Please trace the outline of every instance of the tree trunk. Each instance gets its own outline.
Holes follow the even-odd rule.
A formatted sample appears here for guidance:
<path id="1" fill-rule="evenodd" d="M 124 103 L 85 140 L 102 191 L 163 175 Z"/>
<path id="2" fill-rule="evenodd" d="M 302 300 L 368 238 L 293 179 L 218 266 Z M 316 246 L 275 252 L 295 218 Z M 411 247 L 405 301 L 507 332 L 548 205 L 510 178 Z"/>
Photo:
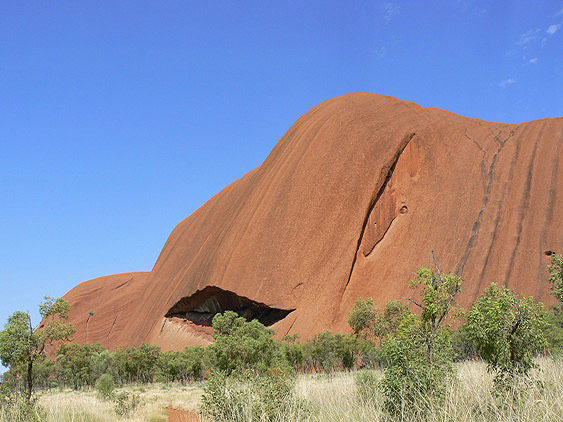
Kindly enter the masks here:
<path id="1" fill-rule="evenodd" d="M 28 363 L 27 372 L 27 393 L 26 391 L 27 400 L 30 401 L 31 399 L 33 388 L 33 373 L 32 375 L 33 367 L 33 361 L 31 358 Z"/>

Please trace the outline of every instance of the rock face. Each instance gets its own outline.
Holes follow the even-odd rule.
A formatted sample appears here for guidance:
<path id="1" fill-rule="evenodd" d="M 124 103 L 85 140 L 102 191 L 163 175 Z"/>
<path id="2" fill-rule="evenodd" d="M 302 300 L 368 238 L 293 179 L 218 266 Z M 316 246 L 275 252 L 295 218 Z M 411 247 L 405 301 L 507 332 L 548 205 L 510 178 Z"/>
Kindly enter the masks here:
<path id="1" fill-rule="evenodd" d="M 231 309 L 248 318 L 257 318 L 275 329 L 278 337 L 297 333 L 306 339 L 323 330 L 347 331 L 346 316 L 357 298 L 372 297 L 380 307 L 389 300 L 413 295 L 406 286 L 416 270 L 423 266 L 432 266 L 432 250 L 445 271 L 457 272 L 465 278 L 459 304 L 468 306 L 494 280 L 523 294 L 532 295 L 545 302 L 553 302 L 546 280 L 546 268 L 550 251 L 563 251 L 563 184 L 561 159 L 563 138 L 563 119 L 548 119 L 517 125 L 490 123 L 371 94 L 356 94 L 330 100 L 309 111 L 290 128 L 261 166 L 219 193 L 174 229 L 151 272 L 102 277 L 77 286 L 65 296 L 71 303 L 70 321 L 78 327 L 74 342 L 98 342 L 110 348 L 147 342 L 169 349 L 181 349 L 189 344 L 207 344 L 211 339 L 210 319 L 217 312 Z"/>

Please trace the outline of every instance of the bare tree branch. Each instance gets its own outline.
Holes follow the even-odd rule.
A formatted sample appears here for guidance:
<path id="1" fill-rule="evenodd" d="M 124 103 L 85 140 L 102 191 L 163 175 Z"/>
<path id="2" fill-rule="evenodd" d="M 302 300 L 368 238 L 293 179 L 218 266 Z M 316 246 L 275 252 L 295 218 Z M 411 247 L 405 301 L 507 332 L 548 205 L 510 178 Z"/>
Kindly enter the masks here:
<path id="1" fill-rule="evenodd" d="M 414 300 L 415 299 L 407 298 L 401 298 L 404 300 L 410 301 L 412 303 L 417 306 L 421 308 L 423 308 L 423 306 L 419 303 Z"/>

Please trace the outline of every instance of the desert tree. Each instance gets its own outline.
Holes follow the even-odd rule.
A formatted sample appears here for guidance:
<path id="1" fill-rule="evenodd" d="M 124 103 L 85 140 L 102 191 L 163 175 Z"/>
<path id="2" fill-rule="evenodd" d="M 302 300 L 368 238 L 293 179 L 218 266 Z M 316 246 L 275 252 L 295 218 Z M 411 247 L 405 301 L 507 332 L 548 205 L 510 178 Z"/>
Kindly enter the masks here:
<path id="1" fill-rule="evenodd" d="M 51 347 L 62 341 L 69 340 L 74 331 L 74 327 L 66 322 L 69 306 L 68 302 L 61 298 L 57 299 L 46 297 L 44 302 L 39 305 L 39 312 L 43 321 L 37 326 L 33 326 L 30 314 L 22 311 L 16 311 L 9 317 L 4 329 L 0 333 L 0 358 L 3 364 L 11 368 L 19 368 L 26 375 L 26 397 L 28 401 L 32 398 L 34 383 L 34 363 L 45 358 L 46 348 Z"/>
<path id="2" fill-rule="evenodd" d="M 495 386 L 500 389 L 510 386 L 514 380 L 520 376 L 527 375 L 535 365 L 533 360 L 535 355 L 544 349 L 546 342 L 544 333 L 546 328 L 546 311 L 544 305 L 531 298 L 520 297 L 509 288 L 492 283 L 482 296 L 474 303 L 469 312 L 465 328 L 479 355 L 488 365 L 489 370 L 495 373 Z"/>
<path id="3" fill-rule="evenodd" d="M 391 413 L 396 414 L 411 411 L 425 411 L 433 402 L 444 398 L 447 381 L 454 373 L 453 358 L 448 320 L 454 308 L 456 295 L 460 292 L 462 280 L 460 276 L 450 273 L 444 274 L 436 262 L 436 271 L 424 268 L 418 271 L 415 278 L 408 285 L 414 289 L 421 289 L 419 300 L 412 298 L 406 299 L 421 309 L 419 313 L 404 313 L 401 318 L 393 318 L 395 329 L 382 344 L 383 354 L 388 365 L 379 385 L 385 397 L 384 408 Z"/>
<path id="4" fill-rule="evenodd" d="M 409 311 L 406 304 L 398 300 L 392 300 L 387 303 L 382 311 L 376 310 L 372 297 L 367 299 L 357 299 L 348 317 L 348 323 L 356 337 L 365 340 L 376 338 L 382 339 L 388 335 L 396 332 L 402 319 Z"/>
<path id="5" fill-rule="evenodd" d="M 348 323 L 357 338 L 368 339 L 374 335 L 374 329 L 377 317 L 378 316 L 374 306 L 373 299 L 369 298 L 370 299 L 357 299 L 348 317 Z"/>

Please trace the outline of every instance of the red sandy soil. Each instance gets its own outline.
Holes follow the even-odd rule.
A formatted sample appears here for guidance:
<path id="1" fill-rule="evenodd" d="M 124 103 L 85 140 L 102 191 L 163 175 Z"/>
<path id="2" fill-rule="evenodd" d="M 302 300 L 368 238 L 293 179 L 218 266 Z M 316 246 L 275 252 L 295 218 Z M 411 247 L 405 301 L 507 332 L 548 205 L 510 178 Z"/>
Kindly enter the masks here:
<path id="1" fill-rule="evenodd" d="M 274 308 L 295 310 L 273 325 L 278 337 L 295 333 L 306 339 L 323 330 L 347 331 L 347 314 L 357 298 L 373 297 L 378 307 L 392 299 L 410 297 L 408 282 L 419 267 L 432 266 L 432 250 L 445 271 L 457 272 L 465 279 L 459 303 L 467 308 L 494 280 L 523 294 L 534 296 L 547 303 L 553 302 L 546 279 L 547 251 L 563 251 L 563 165 L 560 161 L 563 138 L 563 119 L 544 119 L 518 125 L 486 122 L 377 95 L 359 93 L 332 99 L 310 110 L 289 129 L 261 166 L 219 193 L 174 229 L 151 272 L 107 276 L 78 285 L 65 296 L 71 303 L 70 321 L 77 327 L 74 342 L 98 342 L 109 348 L 149 342 L 166 350 L 210 343 L 209 327 L 196 327 L 164 317 L 180 300 L 212 285 Z"/>
<path id="2" fill-rule="evenodd" d="M 195 413 L 190 411 L 172 408 L 166 408 L 168 419 L 169 422 L 199 422 L 200 420 L 199 416 Z"/>

